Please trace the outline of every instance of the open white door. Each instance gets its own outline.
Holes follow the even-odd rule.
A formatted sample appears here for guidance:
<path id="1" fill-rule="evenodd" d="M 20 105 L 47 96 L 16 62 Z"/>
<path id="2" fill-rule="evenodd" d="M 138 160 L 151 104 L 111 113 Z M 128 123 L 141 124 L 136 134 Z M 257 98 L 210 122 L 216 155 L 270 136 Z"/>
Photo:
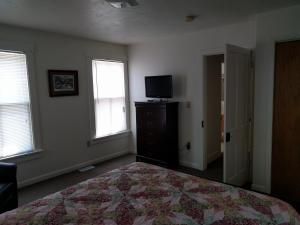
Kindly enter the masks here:
<path id="1" fill-rule="evenodd" d="M 225 117 L 225 126 L 224 130 L 225 138 L 224 163 L 224 182 L 227 183 L 240 186 L 246 183 L 249 175 L 249 133 L 251 101 L 250 94 L 250 84 L 251 80 L 250 78 L 251 74 L 250 67 L 251 57 L 250 50 L 227 44 L 225 54 Z"/>

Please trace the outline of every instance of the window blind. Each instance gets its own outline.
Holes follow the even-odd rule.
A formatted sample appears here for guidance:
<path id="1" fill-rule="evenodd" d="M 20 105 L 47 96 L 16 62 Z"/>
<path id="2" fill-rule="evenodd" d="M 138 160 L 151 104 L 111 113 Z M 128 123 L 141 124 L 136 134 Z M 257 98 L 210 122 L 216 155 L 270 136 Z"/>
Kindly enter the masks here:
<path id="1" fill-rule="evenodd" d="M 31 112 L 29 92 L 27 68 L 26 59 L 26 55 L 21 53 L 6 52 L 0 51 L 0 157 L 5 157 L 22 153 L 33 150 L 33 138 L 32 129 Z"/>
<path id="2" fill-rule="evenodd" d="M 125 100 L 125 92 L 124 69 L 124 64 L 121 62 L 114 62 L 108 61 L 92 60 L 93 72 L 93 87 L 94 95 L 95 115 L 95 119 L 96 137 L 101 137 L 106 136 L 123 131 L 127 129 L 126 119 Z"/>

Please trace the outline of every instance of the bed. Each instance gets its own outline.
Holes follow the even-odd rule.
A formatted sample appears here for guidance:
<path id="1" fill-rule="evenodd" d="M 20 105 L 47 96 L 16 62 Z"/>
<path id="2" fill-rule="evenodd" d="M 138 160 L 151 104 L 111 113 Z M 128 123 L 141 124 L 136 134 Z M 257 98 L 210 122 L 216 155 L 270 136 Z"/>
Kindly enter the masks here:
<path id="1" fill-rule="evenodd" d="M 288 204 L 280 200 L 264 195 L 185 174 L 143 163 L 133 163 L 81 183 L 0 215 L 0 224 L 11 225 L 19 224 L 24 225 L 44 225 L 78 224 L 95 225 L 106 224 L 115 225 L 142 224 L 146 225 L 155 224 L 187 224 L 191 225 L 198 224 L 278 224 L 300 224 L 299 214 Z"/>

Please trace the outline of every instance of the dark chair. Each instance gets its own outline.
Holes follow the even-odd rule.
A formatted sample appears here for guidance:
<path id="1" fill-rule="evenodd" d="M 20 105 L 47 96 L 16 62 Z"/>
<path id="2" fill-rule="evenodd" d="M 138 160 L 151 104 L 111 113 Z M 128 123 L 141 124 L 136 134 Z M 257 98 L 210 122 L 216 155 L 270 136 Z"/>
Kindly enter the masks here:
<path id="1" fill-rule="evenodd" d="M 16 176 L 17 172 L 17 168 L 16 164 L 10 163 L 0 163 L 0 213 L 1 213 L 14 209 L 18 207 L 18 199 L 17 184 L 17 180 Z"/>

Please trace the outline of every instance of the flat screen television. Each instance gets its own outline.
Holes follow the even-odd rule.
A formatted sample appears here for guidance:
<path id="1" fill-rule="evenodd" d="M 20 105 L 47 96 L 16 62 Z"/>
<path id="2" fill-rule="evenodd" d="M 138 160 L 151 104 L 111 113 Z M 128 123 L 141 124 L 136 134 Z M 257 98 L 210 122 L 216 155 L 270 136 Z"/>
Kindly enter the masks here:
<path id="1" fill-rule="evenodd" d="M 172 98 L 173 94 L 173 88 L 172 79 L 172 75 L 164 75 L 162 76 L 149 76 L 145 77 L 145 81 L 146 97 L 153 98 Z"/>

